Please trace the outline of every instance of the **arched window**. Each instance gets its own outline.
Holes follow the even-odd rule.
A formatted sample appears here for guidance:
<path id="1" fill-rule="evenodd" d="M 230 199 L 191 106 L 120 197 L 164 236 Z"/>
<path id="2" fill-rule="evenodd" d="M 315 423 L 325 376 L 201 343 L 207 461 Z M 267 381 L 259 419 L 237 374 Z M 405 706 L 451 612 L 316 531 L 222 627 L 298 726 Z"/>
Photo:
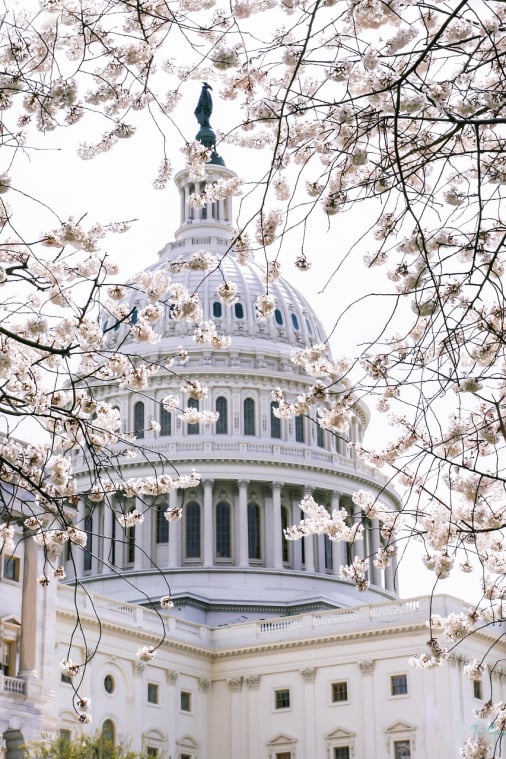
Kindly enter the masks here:
<path id="1" fill-rule="evenodd" d="M 160 408 L 159 422 L 160 426 L 160 436 L 171 436 L 171 422 L 172 416 L 170 412 L 165 409 L 163 405 L 161 405 Z"/>
<path id="2" fill-rule="evenodd" d="M 201 554 L 201 513 L 200 506 L 196 501 L 191 501 L 186 506 L 184 510 L 185 518 L 185 553 L 186 559 L 199 559 Z"/>
<path id="3" fill-rule="evenodd" d="M 247 513 L 248 523 L 248 555 L 250 560 L 261 560 L 261 545 L 260 522 L 260 509 L 258 505 L 254 503 L 248 503 Z"/>
<path id="4" fill-rule="evenodd" d="M 231 507 L 227 502 L 221 501 L 216 504 L 216 559 L 231 559 Z"/>
<path id="5" fill-rule="evenodd" d="M 313 333 L 312 327 L 310 322 L 306 317 L 305 321 L 306 323 L 306 327 L 309 335 L 312 335 Z"/>
<path id="6" fill-rule="evenodd" d="M 222 316 L 222 306 L 221 302 L 217 301 L 216 301 L 214 302 L 213 303 L 213 317 L 216 318 L 221 318 Z"/>
<path id="7" fill-rule="evenodd" d="M 292 313 L 291 316 L 292 323 L 295 330 L 299 330 L 299 323 L 298 319 L 296 315 Z"/>
<path id="8" fill-rule="evenodd" d="M 304 417 L 300 415 L 295 417 L 295 433 L 296 441 L 303 443 L 304 441 Z"/>
<path id="9" fill-rule="evenodd" d="M 234 306 L 234 312 L 237 319 L 243 319 L 244 317 L 244 310 L 243 306 L 240 302 L 236 302 Z"/>
<path id="10" fill-rule="evenodd" d="M 136 438 L 140 439 L 144 438 L 145 418 L 144 403 L 141 401 L 137 401 L 134 406 L 134 433 Z"/>
<path id="11" fill-rule="evenodd" d="M 243 408 L 244 418 L 244 435 L 255 435 L 255 404 L 253 399 L 249 398 L 244 400 Z"/>
<path id="12" fill-rule="evenodd" d="M 103 722 L 100 740 L 100 744 L 98 754 L 99 759 L 113 759 L 115 752 L 115 730 L 114 723 L 109 718 Z"/>
<path id="13" fill-rule="evenodd" d="M 136 324 L 138 320 L 138 310 L 137 306 L 135 306 L 132 311 L 131 315 L 130 320 L 132 324 Z"/>
<path id="14" fill-rule="evenodd" d="M 275 309 L 274 314 L 274 316 L 276 324 L 281 325 L 279 326 L 283 325 L 283 318 L 282 313 L 279 309 Z"/>
<path id="15" fill-rule="evenodd" d="M 84 530 L 87 536 L 87 540 L 86 545 L 84 549 L 83 564 L 83 571 L 90 571 L 92 567 L 92 552 L 93 530 L 93 518 L 91 512 L 85 516 L 84 523 Z"/>
<path id="16" fill-rule="evenodd" d="M 216 423 L 216 434 L 227 434 L 228 428 L 227 398 L 221 396 L 216 399 L 216 410 L 219 414 L 219 417 Z"/>
<path id="17" fill-rule="evenodd" d="M 156 543 L 161 544 L 168 543 L 169 533 L 169 523 L 165 517 L 165 513 L 167 509 L 167 503 L 161 503 L 156 505 Z"/>
<path id="18" fill-rule="evenodd" d="M 125 528 L 126 536 L 126 560 L 127 564 L 133 564 L 135 561 L 135 544 L 136 540 L 135 535 L 135 526 Z M 133 506 L 129 511 L 129 513 L 135 510 Z"/>
<path id="19" fill-rule="evenodd" d="M 273 400 L 270 405 L 270 420 L 271 438 L 281 439 L 281 422 L 280 418 L 275 415 L 274 410 L 278 408 L 279 404 Z"/>
<path id="20" fill-rule="evenodd" d="M 304 537 L 298 542 L 300 542 L 301 552 L 301 561 L 302 565 L 305 565 L 305 539 Z M 304 513 L 301 509 L 300 514 L 300 518 L 302 521 L 305 517 Z"/>
<path id="21" fill-rule="evenodd" d="M 282 540 L 282 560 L 285 564 L 289 562 L 289 549 L 288 540 L 286 539 L 284 531 L 289 527 L 289 521 L 288 510 L 286 506 L 281 506 L 281 518 Z"/>
<path id="22" fill-rule="evenodd" d="M 324 434 L 323 429 L 318 423 L 317 426 L 317 446 L 321 448 L 324 448 Z"/>
<path id="23" fill-rule="evenodd" d="M 324 535 L 324 550 L 325 570 L 333 570 L 333 559 L 332 546 L 332 542 L 327 534 Z"/>
<path id="24" fill-rule="evenodd" d="M 188 434 L 199 434 L 200 428 L 198 423 L 194 424 L 187 424 L 187 430 Z M 199 410 L 199 399 L 189 398 L 187 406 L 194 409 Z"/>

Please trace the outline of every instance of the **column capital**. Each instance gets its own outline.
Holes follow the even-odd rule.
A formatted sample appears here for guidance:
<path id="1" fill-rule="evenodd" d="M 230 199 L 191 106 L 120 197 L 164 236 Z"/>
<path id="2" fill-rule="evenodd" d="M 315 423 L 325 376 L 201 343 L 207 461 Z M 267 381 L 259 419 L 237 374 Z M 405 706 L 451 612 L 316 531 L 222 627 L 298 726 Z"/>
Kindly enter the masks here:
<path id="1" fill-rule="evenodd" d="M 214 479 L 208 478 L 206 478 L 202 480 L 202 483 L 204 487 L 212 487 L 214 483 Z"/>
<path id="2" fill-rule="evenodd" d="M 272 481 L 272 488 L 275 489 L 281 489 L 281 488 L 283 484 L 282 482 L 274 481 Z"/>
<path id="3" fill-rule="evenodd" d="M 228 678 L 227 680 L 227 684 L 228 684 L 231 691 L 237 691 L 241 690 L 244 678 L 241 676 L 237 676 L 239 677 Z"/>
<path id="4" fill-rule="evenodd" d="M 249 480 L 241 479 L 243 480 L 239 480 L 238 483 L 239 488 L 247 488 L 247 485 L 248 487 L 250 481 Z"/>
<path id="5" fill-rule="evenodd" d="M 260 675 L 251 675 L 246 677 L 245 676 L 244 680 L 248 688 L 254 690 L 252 689 L 257 690 L 259 686 L 260 682 Z"/>
<path id="6" fill-rule="evenodd" d="M 374 670 L 374 666 L 375 664 L 374 660 L 364 660 L 359 662 L 358 662 L 361 674 L 366 675 L 372 675 Z"/>
<path id="7" fill-rule="evenodd" d="M 211 680 L 203 677 L 199 678 L 198 679 L 198 685 L 199 691 L 203 692 L 207 692 L 211 684 Z"/>
<path id="8" fill-rule="evenodd" d="M 165 673 L 167 682 L 170 684 L 174 685 L 175 684 L 178 677 L 178 672 L 174 670 L 166 670 Z"/>
<path id="9" fill-rule="evenodd" d="M 300 671 L 300 672 L 305 682 L 313 682 L 315 678 L 316 674 L 316 667 L 307 667 L 301 670 Z"/>

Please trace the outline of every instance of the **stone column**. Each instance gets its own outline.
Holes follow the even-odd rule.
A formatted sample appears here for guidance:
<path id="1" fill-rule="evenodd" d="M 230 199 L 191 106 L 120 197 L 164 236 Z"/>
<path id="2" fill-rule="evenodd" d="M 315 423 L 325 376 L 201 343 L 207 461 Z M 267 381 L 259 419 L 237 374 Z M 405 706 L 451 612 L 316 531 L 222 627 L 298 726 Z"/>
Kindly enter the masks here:
<path id="1" fill-rule="evenodd" d="M 332 541 L 333 574 L 339 577 L 340 567 L 346 564 L 346 546 L 344 542 L 345 541 L 337 542 Z M 331 495 L 331 510 L 339 510 L 340 506 L 340 494 L 334 490 Z"/>
<path id="2" fill-rule="evenodd" d="M 53 569 L 59 565 L 62 546 L 46 548 L 46 557 L 43 550 L 39 550 L 39 560 L 40 574 L 48 577 L 50 583 L 44 586 L 38 583 L 38 604 L 36 637 L 38 642 L 39 654 L 39 668 L 40 684 L 43 688 L 41 730 L 49 732 L 55 730 L 57 725 L 56 679 L 59 674 L 56 662 L 56 609 L 57 581 L 53 576 Z"/>
<path id="3" fill-rule="evenodd" d="M 168 562 L 169 568 L 174 568 L 182 564 L 183 550 L 182 523 L 182 519 L 170 523 L 169 528 Z M 172 490 L 169 494 L 169 509 L 172 510 L 176 509 L 178 503 L 176 490 Z"/>
<path id="4" fill-rule="evenodd" d="M 23 585 L 21 619 L 20 659 L 19 664 L 20 676 L 26 679 L 36 675 L 37 664 L 36 657 L 37 618 L 40 613 L 37 601 L 38 587 L 38 548 L 32 537 L 32 533 L 28 533 L 24 541 L 23 576 Z"/>
<path id="5" fill-rule="evenodd" d="M 166 679 L 168 687 L 168 713 L 167 717 L 166 730 L 168 734 L 168 748 L 167 753 L 169 757 L 174 757 L 178 756 L 176 743 L 177 735 L 177 728 L 179 709 L 179 696 L 176 684 L 178 676 L 178 672 L 174 670 L 165 670 Z"/>
<path id="6" fill-rule="evenodd" d="M 201 749 L 199 755 L 201 759 L 206 759 L 209 755 L 209 701 L 207 695 L 211 682 L 208 678 L 200 677 L 198 679 L 198 688 L 201 695 L 200 700 L 199 718 L 200 726 L 200 739 Z"/>
<path id="7" fill-rule="evenodd" d="M 103 564 L 102 571 L 104 571 L 104 566 L 107 570 L 111 565 L 112 551 L 112 522 L 114 517 L 113 514 L 111 500 L 106 496 L 103 505 L 103 536 L 102 559 Z"/>
<path id="8" fill-rule="evenodd" d="M 356 732 L 361 733 L 363 737 L 363 757 L 372 757 L 376 755 L 375 735 L 374 684 L 374 660 L 364 660 L 358 662 L 361 675 L 361 698 L 360 702 L 362 706 L 361 710 L 362 720 L 361 730 Z"/>
<path id="9" fill-rule="evenodd" d="M 138 510 L 144 514 L 144 522 L 138 527 L 136 537 L 138 541 L 140 552 L 140 556 L 139 560 L 142 568 L 146 569 L 152 566 L 151 558 L 154 552 L 153 526 L 152 513 L 152 504 L 148 505 L 139 501 L 137 505 Z M 137 554 L 136 556 L 136 564 L 137 562 Z"/>
<path id="10" fill-rule="evenodd" d="M 204 495 L 203 534 L 203 566 L 208 567 L 213 566 L 214 560 L 214 548 L 213 537 L 214 533 L 213 524 L 213 479 L 207 479 L 203 481 Z"/>
<path id="11" fill-rule="evenodd" d="M 237 515 L 237 540 L 236 544 L 238 547 L 238 563 L 240 567 L 247 567 L 249 564 L 248 539 L 248 514 L 247 510 L 248 498 L 248 481 L 242 480 L 239 483 L 238 517 Z"/>
<path id="12" fill-rule="evenodd" d="M 253 757 L 259 757 L 262 753 L 262 749 L 260 743 L 259 708 L 259 693 L 260 675 L 249 675 L 244 680 L 248 689 L 247 698 L 247 713 L 248 717 L 245 723 L 248 730 L 247 742 L 248 748 L 248 752 L 244 756 Z"/>
<path id="13" fill-rule="evenodd" d="M 273 549 L 273 567 L 276 569 L 283 569 L 282 552 L 282 538 L 281 515 L 281 483 L 277 482 L 272 482 L 272 527 Z"/>
<path id="14" fill-rule="evenodd" d="M 141 525 L 137 525 L 134 529 L 135 550 L 134 555 L 134 568 L 136 571 L 143 568 L 144 558 L 143 552 L 144 548 L 143 541 L 145 525 L 144 521 Z M 144 504 L 136 498 L 134 506 L 141 514 L 144 508 Z"/>
<path id="15" fill-rule="evenodd" d="M 301 539 L 305 540 L 304 541 L 305 567 L 305 572 L 315 573 L 314 550 L 314 535 L 309 535 Z M 306 489 L 303 495 L 312 495 L 312 489 Z"/>
<path id="16" fill-rule="evenodd" d="M 393 561 L 393 557 L 391 561 L 384 571 L 385 573 L 385 586 L 386 590 L 393 591 L 394 589 L 394 576 Z"/>
<path id="17" fill-rule="evenodd" d="M 302 748 L 302 756 L 307 757 L 318 757 L 318 752 L 316 742 L 316 732 L 314 727 L 317 723 L 315 711 L 316 700 L 315 695 L 315 687 L 314 685 L 316 673 L 316 667 L 307 667 L 300 671 L 302 677 L 304 681 L 303 693 L 304 703 L 304 740 Z"/>
<path id="18" fill-rule="evenodd" d="M 358 540 L 353 543 L 351 547 L 352 559 L 354 559 L 358 555 L 361 559 L 365 558 L 366 552 L 366 531 L 364 530 L 364 536 L 362 540 Z M 361 508 L 357 505 L 353 503 L 353 524 L 362 523 L 362 512 Z"/>
<path id="19" fill-rule="evenodd" d="M 231 751 L 230 756 L 237 757 L 245 756 L 242 745 L 241 697 L 241 692 L 243 681 L 243 677 L 240 676 L 227 679 L 230 691 L 230 706 L 228 714 L 230 729 L 230 741 Z"/>
<path id="20" fill-rule="evenodd" d="M 302 569 L 302 542 L 303 538 L 301 538 L 292 542 L 292 546 L 293 566 L 294 570 L 301 571 Z M 292 515 L 291 520 L 294 525 L 299 523 L 301 518 L 300 500 L 295 500 L 292 504 Z"/>
<path id="21" fill-rule="evenodd" d="M 315 541 L 315 570 L 321 573 L 326 573 L 325 560 L 325 543 L 323 535 L 317 535 Z"/>
<path id="22" fill-rule="evenodd" d="M 133 683 L 131 683 L 128 691 L 127 699 L 132 702 L 133 709 L 130 713 L 130 718 L 134 720 L 134 724 L 129 724 L 128 728 L 131 735 L 138 736 L 139 742 L 143 733 L 144 725 L 143 723 L 144 719 L 143 715 L 145 702 L 147 697 L 146 691 L 147 685 L 144 678 L 144 672 L 146 667 L 145 663 L 138 661 L 132 662 L 133 678 Z"/>
<path id="23" fill-rule="evenodd" d="M 379 520 L 376 518 L 372 520 L 370 530 L 370 541 L 371 551 L 370 566 L 371 564 L 370 573 L 370 580 L 373 585 L 382 587 L 382 570 L 376 567 L 373 562 L 377 555 L 380 545 Z"/>

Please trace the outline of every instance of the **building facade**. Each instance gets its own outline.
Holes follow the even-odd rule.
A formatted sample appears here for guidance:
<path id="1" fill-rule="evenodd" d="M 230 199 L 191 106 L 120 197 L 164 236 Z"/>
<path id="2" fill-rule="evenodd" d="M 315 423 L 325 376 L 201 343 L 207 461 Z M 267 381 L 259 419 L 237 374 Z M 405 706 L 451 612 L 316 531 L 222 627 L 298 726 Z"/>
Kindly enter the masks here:
<path id="1" fill-rule="evenodd" d="M 278 419 L 270 391 L 279 385 L 290 400 L 307 391 L 313 381 L 290 361 L 293 350 L 326 340 L 323 327 L 307 300 L 285 280 L 277 278 L 268 286 L 277 303 L 271 320 L 258 320 L 255 305 L 265 289 L 263 268 L 230 252 L 232 197 L 211 201 L 195 209 L 189 196 L 204 193 L 207 185 L 236 176 L 215 152 L 213 132 L 196 137 L 214 148 L 204 178 L 196 180 L 187 168 L 177 175 L 180 221 L 175 237 L 146 271 L 164 273 L 201 298 L 202 318 L 233 338 L 230 346 L 220 350 L 194 342 L 191 330 L 169 303 L 158 326 L 162 339 L 156 346 L 132 341 L 126 325 L 101 316 L 108 347 L 160 362 L 183 349 L 189 353 L 183 376 L 210 388 L 203 401 L 186 398 L 171 367 L 152 375 L 147 393 L 140 394 L 107 382 L 93 388 L 94 396 L 119 408 L 123 432 L 133 431 L 145 454 L 134 461 L 118 452 L 118 465 L 125 476 L 139 478 L 165 473 L 161 461 L 170 460 L 180 473 L 197 468 L 202 480 L 187 491 L 172 491 L 168 497 L 131 497 L 99 503 L 81 498 L 77 519 L 88 536 L 87 550 L 63 555 L 69 584 L 39 586 L 43 557 L 33 540 L 21 541 L 15 557 L 3 557 L 0 585 L 0 635 L 3 653 L 0 680 L 0 731 L 5 759 L 19 759 L 22 744 L 44 734 L 71 737 L 96 730 L 159 759 L 445 759 L 456 756 L 466 736 L 482 729 L 471 713 L 483 703 L 482 684 L 464 679 L 463 662 L 482 657 L 493 639 L 493 632 L 476 635 L 463 642 L 445 667 L 424 671 L 409 668 L 408 657 L 425 650 L 430 601 L 426 598 L 398 599 L 396 563 L 380 571 L 369 558 L 369 588 L 362 594 L 338 573 L 355 555 L 372 558 L 382 543 L 380 524 L 364 519 L 350 497 L 358 489 L 372 490 L 395 510 L 398 498 L 380 474 L 359 461 L 354 453 L 370 420 L 365 404 L 357 403 L 346 439 L 333 435 L 308 418 Z M 301 519 L 300 500 L 308 493 L 330 510 L 345 507 L 351 520 L 363 520 L 365 538 L 351 548 L 320 535 L 287 542 L 283 529 Z M 73 679 L 60 673 L 57 663 L 68 656 L 70 640 L 75 661 L 89 659 L 78 693 L 91 697 L 92 724 L 83 726 L 76 717 Z M 219 412 L 219 420 L 208 426 L 183 421 L 162 402 L 169 395 L 181 396 L 181 404 Z M 93 476 L 76 450 L 73 463 L 82 493 L 93 484 Z M 446 616 L 461 609 L 461 603 L 444 595 L 433 602 L 432 612 Z M 141 527 L 121 528 L 116 517 L 137 508 L 145 516 Z M 237 285 L 237 301 L 225 307 L 216 292 L 224 281 Z M 205 276 L 196 263 L 204 251 L 220 264 Z M 147 302 L 141 293 L 128 303 L 132 322 Z M 157 647 L 155 659 L 142 663 L 136 655 L 140 646 Z M 170 594 L 175 606 L 170 612 L 160 608 L 160 597 Z M 164 513 L 180 508 L 182 519 L 169 522 Z M 501 672 L 497 669 L 495 689 L 503 688 Z"/>

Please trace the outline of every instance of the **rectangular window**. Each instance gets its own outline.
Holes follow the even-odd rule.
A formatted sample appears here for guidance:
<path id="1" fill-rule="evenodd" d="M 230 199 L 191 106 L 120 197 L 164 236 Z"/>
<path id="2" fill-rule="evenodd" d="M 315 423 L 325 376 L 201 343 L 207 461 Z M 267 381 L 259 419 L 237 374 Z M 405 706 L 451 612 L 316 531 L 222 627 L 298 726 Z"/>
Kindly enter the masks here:
<path id="1" fill-rule="evenodd" d="M 3 562 L 3 578 L 12 581 L 19 582 L 20 572 L 20 559 L 16 557 L 12 556 L 5 556 Z"/>
<path id="2" fill-rule="evenodd" d="M 391 683 L 391 696 L 403 695 L 407 694 L 408 690 L 407 683 L 407 675 L 403 674 L 401 675 L 394 675 L 390 677 Z"/>
<path id="3" fill-rule="evenodd" d="M 479 680 L 474 680 L 473 683 L 473 694 L 474 698 L 478 699 L 482 699 L 482 682 Z"/>
<path id="4" fill-rule="evenodd" d="M 342 681 L 338 682 L 331 683 L 331 697 L 332 703 L 343 702 L 348 700 L 348 685 L 347 681 Z"/>
<path id="5" fill-rule="evenodd" d="M 71 730 L 67 729 L 60 729 L 58 735 L 59 733 L 59 738 L 60 742 L 65 744 L 70 743 L 72 735 L 71 734 Z"/>
<path id="6" fill-rule="evenodd" d="M 13 677 L 15 673 L 15 646 L 14 642 L 5 640 L 1 642 L 1 649 L 2 653 L 1 660 L 1 670 L 5 676 Z"/>
<path id="7" fill-rule="evenodd" d="M 169 525 L 168 521 L 165 517 L 165 513 L 169 504 L 165 503 L 161 503 L 156 506 L 156 540 L 157 544 L 168 543 L 169 537 Z"/>
<path id="8" fill-rule="evenodd" d="M 400 741 L 394 741 L 394 759 L 411 759 L 410 740 L 402 740 Z"/>
<path id="9" fill-rule="evenodd" d="M 147 688 L 147 698 L 148 702 L 154 704 L 158 704 L 159 700 L 159 689 L 158 684 L 152 683 L 148 683 Z"/>
<path id="10" fill-rule="evenodd" d="M 159 755 L 158 750 L 158 748 L 149 746 L 147 748 L 147 757 L 157 759 Z"/>
<path id="11" fill-rule="evenodd" d="M 61 675 L 61 682 L 67 684 L 72 684 L 72 678 L 62 672 Z"/>
<path id="12" fill-rule="evenodd" d="M 181 759 L 192 759 L 192 756 L 188 754 L 180 754 L 179 757 Z"/>
<path id="13" fill-rule="evenodd" d="M 181 711 L 187 712 L 191 712 L 192 708 L 192 696 L 191 692 L 181 691 L 180 696 L 180 707 Z"/>
<path id="14" fill-rule="evenodd" d="M 281 752 L 277 752 L 275 755 L 275 759 L 291 759 L 291 755 L 292 756 L 290 751 L 287 752 L 285 751 Z"/>
<path id="15" fill-rule="evenodd" d="M 350 759 L 350 750 L 349 746 L 341 746 L 339 747 L 335 747 L 334 750 L 334 759 Z"/>
<path id="16" fill-rule="evenodd" d="M 280 689 L 275 691 L 275 709 L 288 709 L 290 706 L 290 689 Z"/>

